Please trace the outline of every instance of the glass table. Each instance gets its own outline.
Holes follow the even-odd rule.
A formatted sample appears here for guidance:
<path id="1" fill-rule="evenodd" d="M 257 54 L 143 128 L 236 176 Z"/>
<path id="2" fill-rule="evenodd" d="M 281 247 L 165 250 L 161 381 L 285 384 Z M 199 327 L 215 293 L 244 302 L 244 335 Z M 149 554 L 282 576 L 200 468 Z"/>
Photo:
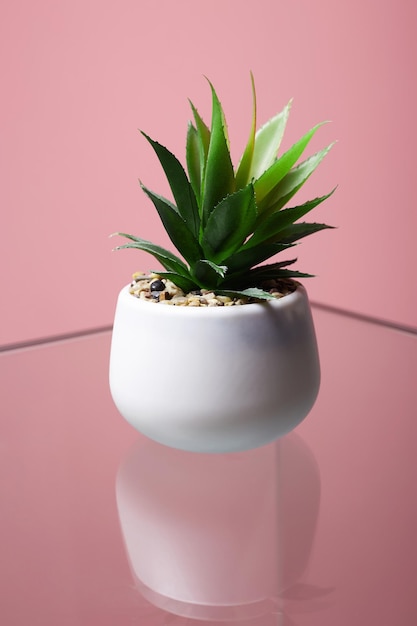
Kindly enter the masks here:
<path id="1" fill-rule="evenodd" d="M 2 413 L 0 431 L 0 534 L 1 542 L 0 623 L 6 626 L 152 626 L 194 624 L 238 624 L 262 626 L 412 626 L 417 623 L 417 455 L 417 335 L 314 307 L 313 311 L 321 356 L 322 384 L 318 401 L 309 416 L 293 433 L 261 449 L 229 455 L 202 455 L 168 449 L 136 433 L 116 412 L 108 388 L 109 331 L 5 352 L 0 355 Z"/>

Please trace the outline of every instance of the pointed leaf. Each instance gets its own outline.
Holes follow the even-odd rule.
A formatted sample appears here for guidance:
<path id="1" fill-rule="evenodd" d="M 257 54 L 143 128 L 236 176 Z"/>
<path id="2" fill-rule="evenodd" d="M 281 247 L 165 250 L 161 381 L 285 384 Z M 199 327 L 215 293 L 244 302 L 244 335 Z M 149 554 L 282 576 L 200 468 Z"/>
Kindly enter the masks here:
<path id="1" fill-rule="evenodd" d="M 333 189 L 330 193 L 312 200 L 306 202 L 298 206 L 286 209 L 282 209 L 265 217 L 262 215 L 262 220 L 258 225 L 251 239 L 247 242 L 246 247 L 250 248 L 263 242 L 282 241 L 279 233 L 305 215 L 328 198 L 334 193 Z"/>
<path id="2" fill-rule="evenodd" d="M 222 107 L 213 86 L 210 84 L 212 92 L 212 117 L 210 141 L 204 177 L 202 205 L 203 213 L 203 225 L 205 225 L 211 212 L 218 203 L 229 194 L 234 191 L 234 172 L 229 150 L 227 136 L 226 125 Z"/>
<path id="3" fill-rule="evenodd" d="M 302 272 L 295 270 L 280 269 L 275 272 L 267 272 L 263 275 L 260 274 L 258 278 L 263 281 L 264 280 L 282 278 L 310 278 L 314 277 L 314 275 L 307 273 Z"/>
<path id="4" fill-rule="evenodd" d="M 192 291 L 199 286 L 191 279 L 190 275 L 186 276 L 173 272 L 160 272 L 158 269 L 157 273 L 162 277 L 170 280 L 186 294 Z"/>
<path id="5" fill-rule="evenodd" d="M 205 229 L 202 241 L 202 246 L 206 253 L 206 257 L 217 263 L 221 263 L 226 258 L 232 255 L 243 243 L 252 231 L 257 218 L 257 210 L 255 202 L 253 185 L 251 184 L 246 187 L 225 198 L 215 207 L 210 216 Z"/>
<path id="6" fill-rule="evenodd" d="M 279 184 L 275 188 L 268 198 L 262 204 L 262 213 L 266 216 L 273 212 L 277 211 L 287 204 L 289 201 L 308 179 L 331 149 L 335 142 L 334 142 L 322 150 L 316 153 L 289 171 Z M 335 188 L 331 193 L 335 192 Z"/>
<path id="7" fill-rule="evenodd" d="M 183 219 L 177 211 L 175 206 L 166 199 L 154 193 L 142 184 L 142 189 L 152 201 L 169 236 L 173 244 L 184 258 L 191 264 L 195 263 L 202 256 L 202 252 L 197 240 L 192 233 Z"/>
<path id="8" fill-rule="evenodd" d="M 262 202 L 271 192 L 272 194 L 280 181 L 285 177 L 301 156 L 311 139 L 317 130 L 322 124 L 318 124 L 307 133 L 286 152 L 269 167 L 254 184 L 258 206 L 261 212 L 264 208 Z"/>
<path id="9" fill-rule="evenodd" d="M 221 283 L 228 269 L 226 266 L 220 266 L 206 259 L 199 260 L 193 268 L 193 276 L 200 287 L 212 289 Z"/>
<path id="10" fill-rule="evenodd" d="M 272 118 L 256 132 L 254 153 L 250 177 L 256 179 L 260 178 L 265 171 L 272 166 L 276 159 L 277 155 L 284 133 L 288 119 L 292 102 L 291 100 L 282 111 Z"/>
<path id="11" fill-rule="evenodd" d="M 247 249 L 240 250 L 227 259 L 225 261 L 230 273 L 249 269 L 261 263 L 282 251 L 292 247 L 292 245 L 287 243 L 281 244 L 274 243 L 268 244 L 261 243 L 263 244 Z"/>
<path id="12" fill-rule="evenodd" d="M 251 270 L 249 274 L 252 276 L 256 276 L 258 273 L 262 273 L 266 271 L 275 271 L 284 267 L 294 264 L 297 260 L 297 258 L 293 258 L 295 259 L 286 260 L 278 262 L 271 264 L 260 266 Z"/>
<path id="13" fill-rule="evenodd" d="M 219 277 L 224 278 L 227 271 L 228 271 L 228 267 L 224 265 L 220 266 L 211 261 L 206 259 L 202 259 L 197 263 L 203 264 L 207 264 L 211 269 L 217 273 Z"/>
<path id="14" fill-rule="evenodd" d="M 188 173 L 192 187 L 194 192 L 198 203 L 201 193 L 201 170 L 202 168 L 200 150 L 200 144 L 198 134 L 196 129 L 190 121 L 188 128 L 186 144 L 186 160 Z"/>
<path id="15" fill-rule="evenodd" d="M 221 290 L 216 290 L 216 294 L 227 296 L 231 298 L 251 298 L 263 300 L 274 300 L 276 299 L 272 294 L 267 291 L 254 287 L 241 290 L 233 290 L 229 289 Z"/>
<path id="16" fill-rule="evenodd" d="M 143 136 L 147 139 L 155 151 L 165 173 L 175 200 L 178 211 L 181 216 L 195 237 L 198 237 L 200 223 L 197 203 L 194 192 L 187 177 L 182 165 L 175 156 L 166 148 L 142 132 Z"/>
<path id="17" fill-rule="evenodd" d="M 251 73 L 252 96 L 253 100 L 252 113 L 252 121 L 250 133 L 248 141 L 242 157 L 237 169 L 235 182 L 237 190 L 246 186 L 251 181 L 251 170 L 255 144 L 257 110 L 256 99 L 256 93 L 253 74 Z"/>
<path id="18" fill-rule="evenodd" d="M 197 132 L 199 156 L 200 168 L 200 181 L 199 186 L 200 192 L 198 198 L 199 206 L 201 210 L 204 190 L 204 182 L 207 159 L 210 141 L 210 131 L 199 114 L 196 108 L 191 101 L 189 101 L 194 116 L 196 132 Z"/>
<path id="19" fill-rule="evenodd" d="M 305 222 L 301 223 L 293 224 L 283 230 L 279 234 L 279 238 L 281 243 L 290 244 L 302 238 L 325 229 L 332 229 L 335 227 L 324 224 L 318 223 L 306 223 Z"/>
<path id="20" fill-rule="evenodd" d="M 281 273 L 290 271 L 282 269 L 296 262 L 297 259 L 292 259 L 266 265 L 261 265 L 248 271 L 237 272 L 233 274 L 228 274 L 222 285 L 225 289 L 238 289 L 240 290 L 248 286 L 259 286 L 263 281 L 285 276 Z"/>
<path id="21" fill-rule="evenodd" d="M 211 134 L 210 130 L 203 120 L 199 113 L 197 109 L 189 99 L 189 101 L 192 111 L 194 117 L 196 128 L 200 142 L 202 151 L 202 162 L 206 162 L 209 149 L 210 139 Z"/>
<path id="22" fill-rule="evenodd" d="M 296 262 L 297 259 L 291 259 L 290 261 L 261 266 L 252 270 L 248 275 L 248 280 L 254 280 L 258 283 L 263 281 L 277 278 L 292 277 L 311 277 L 312 275 L 292 270 L 285 269 L 285 267 Z"/>
<path id="23" fill-rule="evenodd" d="M 157 259 L 165 269 L 187 275 L 188 273 L 188 268 L 183 262 L 183 261 L 167 250 L 162 247 L 156 245 L 149 241 L 124 233 L 114 233 L 114 235 L 118 235 L 129 239 L 134 242 L 115 247 L 115 250 L 130 248 L 138 249 L 149 253 Z"/>

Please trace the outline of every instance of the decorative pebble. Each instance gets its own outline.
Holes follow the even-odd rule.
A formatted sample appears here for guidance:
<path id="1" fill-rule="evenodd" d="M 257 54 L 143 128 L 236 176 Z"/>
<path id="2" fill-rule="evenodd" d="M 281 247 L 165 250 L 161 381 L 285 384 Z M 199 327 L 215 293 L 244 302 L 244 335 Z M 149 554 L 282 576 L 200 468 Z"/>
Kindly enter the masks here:
<path id="1" fill-rule="evenodd" d="M 151 282 L 150 287 L 151 292 L 154 291 L 160 292 L 164 290 L 165 288 L 165 284 L 162 280 L 158 279 Z"/>
<path id="2" fill-rule="evenodd" d="M 142 272 L 135 272 L 132 277 L 133 281 L 130 286 L 130 293 L 134 296 L 152 303 L 158 303 L 173 306 L 207 307 L 220 306 L 240 306 L 256 301 L 249 298 L 232 298 L 228 296 L 216 295 L 213 291 L 205 289 L 194 290 L 190 293 L 186 294 L 169 279 L 160 280 L 163 278 L 156 273 L 145 274 Z M 263 288 L 267 290 L 276 298 L 280 298 L 293 291 L 296 287 L 297 283 L 291 280 L 281 279 L 276 279 L 262 285 Z"/>

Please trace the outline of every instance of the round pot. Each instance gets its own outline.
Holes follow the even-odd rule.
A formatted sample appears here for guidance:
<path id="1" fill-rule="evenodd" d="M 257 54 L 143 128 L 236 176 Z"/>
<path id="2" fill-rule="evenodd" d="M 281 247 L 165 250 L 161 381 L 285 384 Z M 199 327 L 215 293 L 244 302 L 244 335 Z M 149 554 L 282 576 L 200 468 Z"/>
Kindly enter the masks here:
<path id="1" fill-rule="evenodd" d="M 171 447 L 198 452 L 225 452 L 246 450 L 266 444 L 289 432 L 304 419 L 314 404 L 319 389 L 320 371 L 316 339 L 307 293 L 300 284 L 294 292 L 278 300 L 230 307 L 178 307 L 143 301 L 129 294 L 129 286 L 124 287 L 119 294 L 115 315 L 110 358 L 110 389 L 116 406 L 123 417 L 136 429 L 152 439 Z"/>

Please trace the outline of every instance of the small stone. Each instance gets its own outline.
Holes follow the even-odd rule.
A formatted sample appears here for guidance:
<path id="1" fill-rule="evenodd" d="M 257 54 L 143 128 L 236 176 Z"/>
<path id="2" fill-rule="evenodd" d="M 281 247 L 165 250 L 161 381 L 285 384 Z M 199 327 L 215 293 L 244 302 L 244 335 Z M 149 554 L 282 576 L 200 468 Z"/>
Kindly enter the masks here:
<path id="1" fill-rule="evenodd" d="M 172 304 L 175 305 L 185 305 L 187 302 L 187 298 L 183 296 L 174 296 L 171 301 Z"/>
<path id="2" fill-rule="evenodd" d="M 188 306 L 200 306 L 200 299 L 197 297 L 191 297 L 188 302 Z"/>
<path id="3" fill-rule="evenodd" d="M 160 292 L 164 290 L 165 288 L 165 284 L 162 280 L 158 279 L 156 280 L 155 280 L 150 284 L 150 288 L 151 292 Z"/>
<path id="4" fill-rule="evenodd" d="M 186 294 L 176 285 L 170 280 L 161 276 L 155 272 L 151 273 L 135 272 L 132 277 L 132 281 L 129 290 L 131 294 L 135 297 L 155 303 L 162 303 L 179 306 L 207 307 L 220 306 L 239 306 L 258 301 L 256 298 L 241 298 L 217 295 L 211 289 L 195 289 L 191 292 Z M 280 279 L 267 281 L 259 286 L 268 291 L 276 299 L 283 297 L 297 288 L 297 284 L 295 281 Z"/>
<path id="5" fill-rule="evenodd" d="M 183 291 L 171 282 L 172 281 L 167 280 L 166 287 L 165 291 L 171 296 L 183 296 L 185 295 Z"/>

